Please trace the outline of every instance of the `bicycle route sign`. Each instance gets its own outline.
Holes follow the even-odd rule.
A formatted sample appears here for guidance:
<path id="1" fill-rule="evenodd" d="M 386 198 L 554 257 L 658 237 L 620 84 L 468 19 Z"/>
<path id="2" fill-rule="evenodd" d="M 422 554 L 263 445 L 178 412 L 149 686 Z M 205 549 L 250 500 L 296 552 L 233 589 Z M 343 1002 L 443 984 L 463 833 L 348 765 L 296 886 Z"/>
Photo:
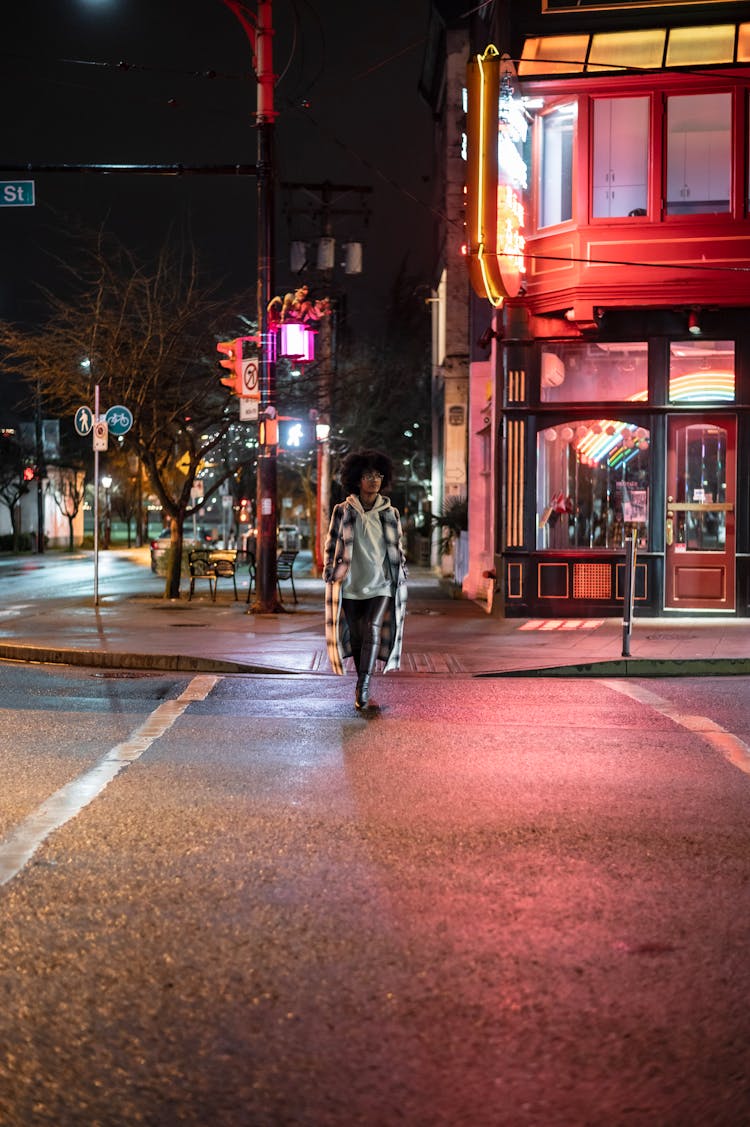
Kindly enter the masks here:
<path id="1" fill-rule="evenodd" d="M 104 417 L 108 425 L 109 432 L 114 435 L 123 435 L 131 429 L 133 422 L 133 416 L 130 410 L 126 407 L 122 405 L 116 405 L 108 409 Z"/>
<path id="2" fill-rule="evenodd" d="M 74 424 L 76 432 L 84 438 L 94 431 L 94 438 L 102 441 L 102 434 L 96 432 L 96 426 L 100 422 L 106 424 L 106 433 L 118 436 L 126 434 L 131 428 L 133 423 L 133 417 L 131 412 L 126 406 L 117 405 L 109 408 L 103 417 L 95 421 L 93 411 L 87 406 L 82 406 L 77 409 L 74 416 Z M 100 448 L 106 450 L 106 446 Z"/>

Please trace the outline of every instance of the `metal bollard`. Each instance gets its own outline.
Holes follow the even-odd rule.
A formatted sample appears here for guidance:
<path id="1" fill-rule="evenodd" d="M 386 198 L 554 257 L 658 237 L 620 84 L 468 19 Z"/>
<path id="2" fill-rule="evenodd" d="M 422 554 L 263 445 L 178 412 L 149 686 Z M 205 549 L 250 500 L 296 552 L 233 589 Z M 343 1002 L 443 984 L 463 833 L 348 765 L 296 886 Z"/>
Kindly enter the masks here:
<path id="1" fill-rule="evenodd" d="M 636 554 L 636 542 L 634 533 L 626 536 L 624 587 L 623 632 L 622 657 L 630 657 L 630 641 L 634 604 L 634 577 Z"/>

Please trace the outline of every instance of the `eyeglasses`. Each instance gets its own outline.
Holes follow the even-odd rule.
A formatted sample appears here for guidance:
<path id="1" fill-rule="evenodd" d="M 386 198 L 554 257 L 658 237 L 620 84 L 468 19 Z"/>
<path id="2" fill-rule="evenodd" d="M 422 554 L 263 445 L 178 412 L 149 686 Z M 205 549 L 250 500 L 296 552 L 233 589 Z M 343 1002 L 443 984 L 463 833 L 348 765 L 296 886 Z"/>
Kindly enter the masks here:
<path id="1" fill-rule="evenodd" d="M 383 474 L 376 471 L 367 471 L 362 474 L 362 480 L 383 480 Z"/>

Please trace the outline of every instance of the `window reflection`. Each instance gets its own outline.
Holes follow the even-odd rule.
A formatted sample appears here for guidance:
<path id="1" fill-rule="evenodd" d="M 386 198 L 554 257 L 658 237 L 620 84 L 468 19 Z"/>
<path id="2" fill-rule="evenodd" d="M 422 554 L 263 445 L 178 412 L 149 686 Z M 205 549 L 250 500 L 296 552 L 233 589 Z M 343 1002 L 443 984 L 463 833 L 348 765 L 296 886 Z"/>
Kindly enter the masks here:
<path id="1" fill-rule="evenodd" d="M 674 342 L 670 345 L 669 398 L 674 403 L 702 402 L 733 402 L 735 398 L 735 358 L 733 341 L 686 340 Z"/>
<path id="2" fill-rule="evenodd" d="M 680 428 L 676 437 L 676 502 L 696 506 L 692 509 L 678 510 L 674 513 L 675 525 L 675 544 L 684 545 L 686 551 L 723 551 L 726 543 L 726 512 L 714 509 L 709 506 L 726 503 L 727 431 L 722 427 L 701 422 Z"/>
<path id="3" fill-rule="evenodd" d="M 650 482 L 650 432 L 636 423 L 607 419 L 589 419 L 572 421 L 545 428 L 539 432 L 537 440 L 537 549 L 623 549 L 627 535 L 634 533 L 638 548 L 648 548 L 648 513 Z"/>
<path id="4" fill-rule="evenodd" d="M 648 377 L 647 342 L 625 343 L 596 343 L 576 341 L 568 341 L 544 345 L 541 356 L 541 401 L 547 403 L 641 400 L 647 399 Z"/>
<path id="5" fill-rule="evenodd" d="M 540 226 L 547 226 L 567 221 L 572 218 L 573 150 L 574 127 L 577 117 L 577 104 L 571 103 L 556 108 L 541 118 L 542 128 L 542 155 L 539 180 L 541 206 L 540 211 Z"/>

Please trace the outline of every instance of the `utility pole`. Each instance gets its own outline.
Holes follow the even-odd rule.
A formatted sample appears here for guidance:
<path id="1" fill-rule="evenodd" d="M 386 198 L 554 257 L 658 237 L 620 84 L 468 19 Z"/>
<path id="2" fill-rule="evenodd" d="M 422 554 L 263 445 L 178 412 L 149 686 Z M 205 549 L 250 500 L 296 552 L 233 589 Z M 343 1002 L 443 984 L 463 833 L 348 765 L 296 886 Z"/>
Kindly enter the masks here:
<path id="1" fill-rule="evenodd" d="M 258 13 L 256 43 L 256 72 L 258 80 L 257 126 L 258 136 L 257 164 L 258 204 L 258 324 L 261 353 L 260 377 L 261 383 L 261 412 L 265 414 L 265 421 L 259 426 L 259 450 L 257 480 L 257 527 L 256 595 L 253 610 L 257 612 L 274 612 L 280 610 L 277 592 L 277 469 L 278 434 L 275 381 L 275 359 L 268 323 L 268 306 L 273 295 L 274 231 L 274 77 L 272 67 L 272 6 L 270 0 L 258 0 Z"/>
<path id="2" fill-rule="evenodd" d="M 257 477 L 257 543 L 255 600 L 251 609 L 252 613 L 275 613 L 282 609 L 277 592 L 277 480 L 278 416 L 275 380 L 275 341 L 268 325 L 268 306 L 273 295 L 274 233 L 274 77 L 272 62 L 272 0 L 257 0 L 257 14 L 254 18 L 240 0 L 223 0 L 240 21 L 253 47 L 255 72 L 258 84 L 256 121 L 257 135 L 257 162 L 256 169 L 258 198 L 257 221 L 258 266 L 257 273 L 257 320 L 260 343 L 260 378 L 259 447 Z"/>

